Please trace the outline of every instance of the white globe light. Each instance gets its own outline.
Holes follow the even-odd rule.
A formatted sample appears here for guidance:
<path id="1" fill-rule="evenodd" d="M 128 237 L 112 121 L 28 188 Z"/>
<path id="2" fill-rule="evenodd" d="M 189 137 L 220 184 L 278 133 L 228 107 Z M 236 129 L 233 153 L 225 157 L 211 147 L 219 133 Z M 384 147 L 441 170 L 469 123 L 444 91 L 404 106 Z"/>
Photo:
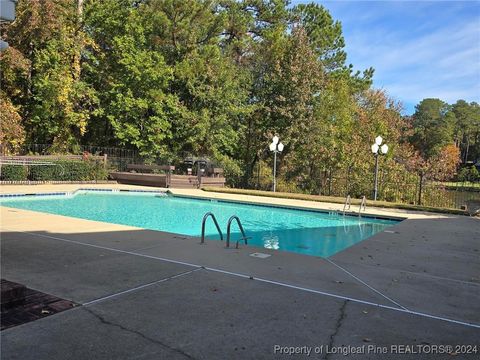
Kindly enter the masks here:
<path id="1" fill-rule="evenodd" d="M 379 147 L 382 143 L 383 139 L 381 136 L 377 136 L 375 140 L 375 142 Z"/>
<path id="2" fill-rule="evenodd" d="M 278 145 L 278 149 L 281 153 L 282 152 L 284 148 L 284 144 L 280 142 Z"/>
<path id="3" fill-rule="evenodd" d="M 275 151 L 276 149 L 276 144 L 272 142 L 269 146 L 269 148 L 271 151 Z"/>
<path id="4" fill-rule="evenodd" d="M 385 144 L 381 146 L 381 151 L 384 155 L 385 154 L 388 152 L 388 146 L 389 145 Z"/>
<path id="5" fill-rule="evenodd" d="M 372 153 L 377 154 L 379 149 L 379 147 L 376 143 L 372 145 L 371 148 Z"/>
<path id="6" fill-rule="evenodd" d="M 275 135 L 272 140 L 273 140 L 273 142 L 275 145 L 278 144 L 279 140 L 279 137 Z"/>

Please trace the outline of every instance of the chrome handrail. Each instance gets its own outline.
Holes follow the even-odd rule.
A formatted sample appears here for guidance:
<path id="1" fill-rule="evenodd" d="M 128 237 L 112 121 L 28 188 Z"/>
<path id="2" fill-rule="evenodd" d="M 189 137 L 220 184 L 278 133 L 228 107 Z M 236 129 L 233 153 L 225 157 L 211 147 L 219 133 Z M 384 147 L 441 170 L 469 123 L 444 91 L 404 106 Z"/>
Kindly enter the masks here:
<path id="1" fill-rule="evenodd" d="M 205 240 L 205 224 L 208 217 L 212 217 L 212 218 L 217 229 L 220 235 L 221 240 L 223 240 L 223 235 L 214 214 L 211 212 L 207 212 L 204 216 L 202 222 L 202 223 L 201 244 L 203 244 Z"/>
<path id="2" fill-rule="evenodd" d="M 226 247 L 228 248 L 230 244 L 230 234 L 231 224 L 235 219 L 242 234 L 242 238 L 236 241 L 236 249 L 238 249 L 239 242 L 240 240 L 244 240 L 246 245 L 248 244 L 247 241 L 248 237 L 246 235 L 240 220 L 238 216 L 234 215 L 229 218 L 227 226 L 227 232 Z"/>

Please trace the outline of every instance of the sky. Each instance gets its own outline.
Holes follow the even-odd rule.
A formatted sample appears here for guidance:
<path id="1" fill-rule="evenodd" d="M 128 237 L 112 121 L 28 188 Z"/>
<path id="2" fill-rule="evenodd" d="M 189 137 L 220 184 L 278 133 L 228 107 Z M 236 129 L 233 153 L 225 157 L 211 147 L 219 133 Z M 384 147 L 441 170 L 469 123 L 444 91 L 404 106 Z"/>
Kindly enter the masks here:
<path id="1" fill-rule="evenodd" d="M 411 114 L 415 111 L 414 107 L 424 98 L 438 98 L 451 104 L 459 99 L 480 102 L 480 1 L 375 1 L 343 0 L 331 1 L 313 0 L 327 8 L 335 20 L 341 21 L 346 44 L 347 62 L 353 64 L 355 70 L 362 70 L 372 66 L 375 70 L 373 87 L 384 89 L 392 97 L 404 105 L 404 114 Z M 307 3 L 312 1 L 295 0 L 291 4 Z"/>

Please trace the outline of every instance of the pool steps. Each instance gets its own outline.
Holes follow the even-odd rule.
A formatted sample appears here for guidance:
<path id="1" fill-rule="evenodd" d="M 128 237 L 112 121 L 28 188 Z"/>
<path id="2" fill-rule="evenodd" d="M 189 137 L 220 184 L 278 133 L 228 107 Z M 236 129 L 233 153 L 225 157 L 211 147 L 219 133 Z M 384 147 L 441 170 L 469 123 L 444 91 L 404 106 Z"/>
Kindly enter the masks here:
<path id="1" fill-rule="evenodd" d="M 351 206 L 351 197 L 350 195 L 346 195 L 348 196 L 346 197 L 343 209 L 343 216 L 345 216 L 346 212 L 346 210 L 350 210 Z M 358 213 L 358 216 L 361 217 L 362 207 L 364 212 L 366 211 L 366 196 L 363 196 L 361 202 Z"/>

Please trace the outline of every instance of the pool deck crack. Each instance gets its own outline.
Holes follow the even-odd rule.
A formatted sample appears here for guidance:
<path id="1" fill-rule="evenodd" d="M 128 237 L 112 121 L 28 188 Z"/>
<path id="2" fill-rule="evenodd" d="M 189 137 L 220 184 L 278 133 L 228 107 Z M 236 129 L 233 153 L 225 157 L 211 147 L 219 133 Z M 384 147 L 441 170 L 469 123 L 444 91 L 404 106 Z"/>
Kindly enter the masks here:
<path id="1" fill-rule="evenodd" d="M 95 312 L 91 309 L 86 307 L 81 307 L 93 316 L 103 324 L 110 326 L 115 327 L 121 330 L 129 333 L 134 334 L 149 342 L 159 345 L 164 348 L 170 351 L 181 355 L 188 359 L 196 360 L 193 356 L 180 349 L 171 346 L 159 340 L 150 337 L 137 330 L 131 329 L 124 326 L 120 324 L 110 321 L 106 319 L 101 315 Z"/>
<path id="2" fill-rule="evenodd" d="M 324 360 L 327 360 L 330 354 L 331 354 L 330 350 L 333 346 L 335 341 L 335 337 L 336 337 L 342 325 L 343 321 L 345 317 L 345 311 L 348 300 L 345 300 L 342 304 L 340 308 L 340 313 L 336 323 L 335 328 L 333 332 L 330 336 L 330 339 L 323 357 Z"/>

